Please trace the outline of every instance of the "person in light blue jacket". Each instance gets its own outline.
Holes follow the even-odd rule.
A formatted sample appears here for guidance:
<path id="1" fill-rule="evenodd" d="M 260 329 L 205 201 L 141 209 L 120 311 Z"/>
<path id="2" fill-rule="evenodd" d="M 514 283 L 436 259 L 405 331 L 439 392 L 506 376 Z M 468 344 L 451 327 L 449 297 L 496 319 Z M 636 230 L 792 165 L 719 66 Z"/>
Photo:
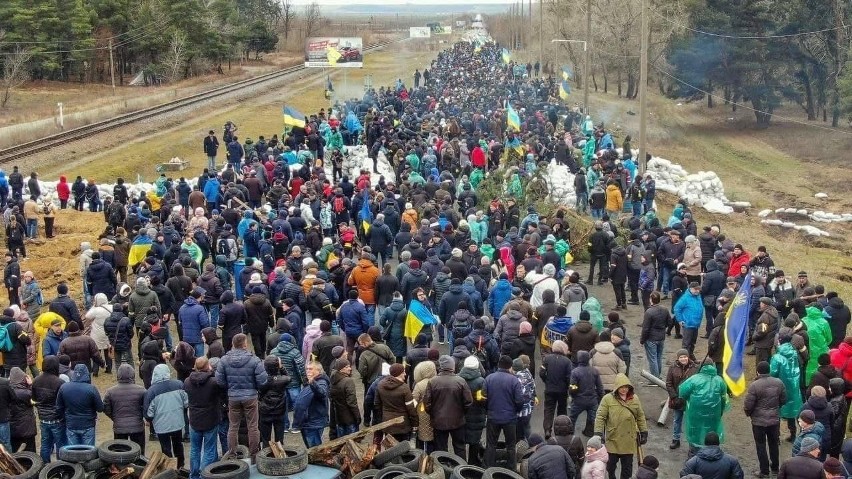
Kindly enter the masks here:
<path id="1" fill-rule="evenodd" d="M 146 418 L 152 422 L 154 431 L 157 435 L 163 453 L 169 457 L 176 457 L 178 469 L 184 467 L 183 432 L 185 425 L 185 411 L 188 407 L 188 397 L 183 388 L 183 383 L 175 379 L 171 379 L 169 366 L 165 364 L 158 364 L 153 370 L 151 386 L 146 393 L 143 404 L 143 409 Z"/>
<path id="2" fill-rule="evenodd" d="M 689 291 L 680 297 L 674 307 L 674 314 L 683 327 L 683 337 L 682 348 L 687 350 L 691 357 L 695 357 L 693 353 L 699 329 L 704 316 L 704 308 L 702 299 L 700 293 L 700 285 L 696 282 L 689 283 Z"/>

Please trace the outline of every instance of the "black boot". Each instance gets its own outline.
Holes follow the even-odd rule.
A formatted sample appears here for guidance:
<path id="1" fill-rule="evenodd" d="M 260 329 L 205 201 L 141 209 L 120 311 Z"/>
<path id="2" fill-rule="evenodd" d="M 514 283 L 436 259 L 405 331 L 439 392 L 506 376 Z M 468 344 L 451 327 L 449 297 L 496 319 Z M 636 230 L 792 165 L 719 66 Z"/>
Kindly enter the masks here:
<path id="1" fill-rule="evenodd" d="M 673 450 L 676 449 L 680 448 L 680 440 L 672 440 L 671 444 L 669 445 L 669 449 Z"/>

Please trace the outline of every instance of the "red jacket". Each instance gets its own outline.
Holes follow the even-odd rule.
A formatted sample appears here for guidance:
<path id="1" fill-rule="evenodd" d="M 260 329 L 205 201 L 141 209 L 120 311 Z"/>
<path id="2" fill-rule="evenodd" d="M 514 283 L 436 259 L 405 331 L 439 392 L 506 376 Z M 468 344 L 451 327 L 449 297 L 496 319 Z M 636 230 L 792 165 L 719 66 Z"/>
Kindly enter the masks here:
<path id="1" fill-rule="evenodd" d="M 837 348 L 829 351 L 830 360 L 830 364 L 837 369 L 843 379 L 849 384 L 852 380 L 852 345 L 842 341 Z M 852 398 L 852 391 L 846 393 L 846 398 Z"/>
<path id="2" fill-rule="evenodd" d="M 485 154 L 480 145 L 478 145 L 471 151 L 471 162 L 474 167 L 481 168 L 485 168 L 486 164 L 486 158 Z"/>
<path id="3" fill-rule="evenodd" d="M 742 265 L 748 267 L 750 260 L 749 254 L 745 250 L 741 255 L 737 256 L 732 255 L 730 261 L 729 265 L 728 276 L 732 276 L 735 277 L 740 275 Z"/>
<path id="4" fill-rule="evenodd" d="M 65 176 L 60 176 L 59 182 L 56 187 L 57 195 L 61 201 L 67 201 L 70 196 L 70 188 L 68 184 Z"/>

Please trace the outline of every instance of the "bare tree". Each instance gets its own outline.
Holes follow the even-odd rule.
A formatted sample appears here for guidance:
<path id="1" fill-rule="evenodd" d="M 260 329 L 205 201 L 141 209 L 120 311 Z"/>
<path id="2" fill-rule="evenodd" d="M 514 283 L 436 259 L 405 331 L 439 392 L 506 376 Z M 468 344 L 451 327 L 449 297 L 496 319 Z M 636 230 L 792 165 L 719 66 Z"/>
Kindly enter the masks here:
<path id="1" fill-rule="evenodd" d="M 14 51 L 4 57 L 1 84 L 3 90 L 2 97 L 0 101 L 0 108 L 5 108 L 11 95 L 11 91 L 26 82 L 30 77 L 30 73 L 26 67 L 32 57 L 32 53 L 27 49 L 16 44 Z"/>
<path id="2" fill-rule="evenodd" d="M 164 73 L 167 81 L 172 82 L 178 80 L 186 55 L 186 37 L 185 33 L 176 30 L 172 35 L 168 49 L 163 61 Z"/>
<path id="3" fill-rule="evenodd" d="M 321 24 L 322 16 L 320 8 L 317 2 L 315 1 L 305 7 L 304 17 L 305 27 L 305 37 L 311 37 L 316 29 Z"/>
<path id="4" fill-rule="evenodd" d="M 284 36 L 285 40 L 289 38 L 291 27 L 297 16 L 296 9 L 291 0 L 281 0 L 281 13 L 280 20 L 282 23 Z"/>

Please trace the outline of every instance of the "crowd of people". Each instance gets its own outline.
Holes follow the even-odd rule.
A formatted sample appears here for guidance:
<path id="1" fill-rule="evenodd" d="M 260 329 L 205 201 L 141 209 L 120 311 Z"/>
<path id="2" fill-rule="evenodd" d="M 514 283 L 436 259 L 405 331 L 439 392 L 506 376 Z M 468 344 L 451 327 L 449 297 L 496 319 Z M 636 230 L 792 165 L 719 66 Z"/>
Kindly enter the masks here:
<path id="1" fill-rule="evenodd" d="M 404 418 L 384 432 L 427 451 L 452 451 L 474 465 L 514 467 L 525 460 L 529 478 L 657 478 L 658 459 L 641 453 L 650 433 L 637 386 L 631 382 L 631 341 L 644 346 L 649 373 L 665 383 L 674 420 L 670 449 L 680 448 L 683 430 L 690 454 L 680 475 L 692 479 L 745 477 L 737 458 L 719 448 L 724 441 L 723 416 L 731 404 L 723 377 L 726 314 L 746 278 L 750 283 L 749 341 L 757 376 L 748 386 L 744 406 L 752 424 L 760 477 L 839 478 L 852 471 L 852 433 L 847 421 L 852 375 L 852 337 L 845 336 L 850 313 L 838 295 L 810 283 L 804 270 L 791 282 L 761 246 L 753 256 L 714 224 L 699 230 L 685 201 L 678 204 L 665 224 L 656 216 L 654 178 L 639 176 L 627 138 L 619 154 L 610 133 L 574 108 L 561 107 L 554 78 L 515 74 L 496 44 L 459 42 L 437 56 L 411 90 L 403 84 L 368 92 L 362 100 L 313 115 L 281 137 L 240 140 L 236 124 L 227 123 L 222 136 L 226 161 L 218 164 L 220 142 L 212 130 L 202 143 L 208 166 L 197 179 L 160 177 L 151 193 L 131 196 L 122 180 L 92 211 L 102 211 L 106 228 L 95 242 L 81 244 L 82 309 L 62 282 L 48 299 L 31 271 L 21 271 L 24 238 L 38 235 L 18 209 L 23 194 L 16 168 L 6 218 L 8 248 L 4 278 L 10 304 L 0 316 L 4 381 L 0 381 L 0 443 L 12 449 L 38 450 L 46 462 L 62 444 L 94 444 L 99 413 L 112 419 L 114 436 L 141 444 L 157 439 L 163 452 L 185 467 L 187 439 L 190 477 L 242 442 L 254 456 L 262 445 L 294 432 L 308 448 L 388 419 Z M 592 214 L 595 228 L 585 244 L 578 244 L 565 209 L 541 216 L 525 194 L 540 163 L 554 158 L 576 174 L 577 212 Z M 348 145 L 367 144 L 375 173 L 383 155 L 393 171 L 377 179 L 367 167 L 351 178 L 342 166 Z M 483 197 L 477 186 L 494 173 L 509 179 L 499 197 Z M 591 264 L 585 283 L 570 261 L 568 250 L 588 249 Z M 781 420 L 787 424 L 794 457 L 779 458 Z M 621 314 L 630 308 L 643 315 L 642 328 L 628 327 Z M 592 297 L 587 284 L 612 284 L 613 297 Z M 664 348 L 679 339 L 682 347 L 666 370 Z M 101 392 L 90 381 L 115 373 L 115 384 Z M 517 458 L 515 445 L 524 439 L 531 451 Z M 694 354 L 700 339 L 706 339 L 706 356 Z M 536 408 L 543 408 L 542 424 L 531 421 Z M 500 437 L 508 459 L 497 459 Z M 74 207 L 92 201 L 74 194 Z M 41 198 L 29 185 L 30 202 Z"/>

